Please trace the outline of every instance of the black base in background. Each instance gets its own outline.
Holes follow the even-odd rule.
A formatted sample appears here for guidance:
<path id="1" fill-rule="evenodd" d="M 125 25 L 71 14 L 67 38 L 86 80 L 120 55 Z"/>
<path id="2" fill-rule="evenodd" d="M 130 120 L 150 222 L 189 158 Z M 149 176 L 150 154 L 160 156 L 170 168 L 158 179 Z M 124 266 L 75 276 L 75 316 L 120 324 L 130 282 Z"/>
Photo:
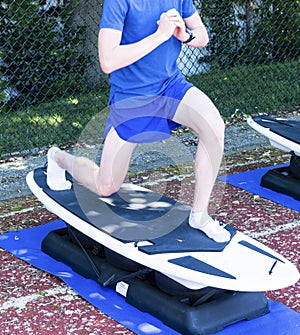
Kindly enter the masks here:
<path id="1" fill-rule="evenodd" d="M 292 197 L 297 200 L 300 200 L 300 179 L 294 177 L 290 172 L 290 167 L 285 167 L 283 168 L 277 168 L 269 170 L 268 172 L 264 174 L 261 180 L 260 186 L 264 187 L 276 192 L 291 196 Z"/>
<path id="2" fill-rule="evenodd" d="M 53 258 L 68 265 L 76 272 L 85 277 L 95 279 L 99 284 L 116 289 L 118 283 L 123 282 L 128 288 L 125 296 L 126 302 L 145 312 L 152 314 L 168 326 L 185 335 L 210 335 L 220 331 L 227 326 L 242 320 L 249 320 L 265 314 L 269 312 L 267 300 L 262 293 L 235 292 L 206 287 L 200 290 L 179 290 L 176 284 L 176 293 L 165 292 L 159 289 L 155 281 L 155 271 L 141 267 L 139 269 L 128 259 L 132 272 L 124 270 L 125 258 L 121 255 L 119 261 L 121 268 L 116 267 L 116 255 L 114 254 L 112 260 L 108 259 L 108 254 L 102 246 L 95 242 L 73 229 L 64 228 L 50 232 L 44 239 L 42 243 L 42 250 Z"/>

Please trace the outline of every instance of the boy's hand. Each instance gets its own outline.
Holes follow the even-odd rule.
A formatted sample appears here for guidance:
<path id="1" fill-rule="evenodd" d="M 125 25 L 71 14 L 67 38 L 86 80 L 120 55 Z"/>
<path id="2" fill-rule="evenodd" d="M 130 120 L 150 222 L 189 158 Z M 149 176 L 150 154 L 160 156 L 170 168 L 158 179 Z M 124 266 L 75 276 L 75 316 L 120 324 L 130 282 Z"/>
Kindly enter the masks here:
<path id="1" fill-rule="evenodd" d="M 184 41 L 188 39 L 189 35 L 186 31 L 186 27 L 185 23 L 183 19 L 179 13 L 176 9 L 171 9 L 167 11 L 166 14 L 170 21 L 172 21 L 176 27 L 173 33 L 174 36 L 180 41 Z"/>
<path id="2" fill-rule="evenodd" d="M 167 12 L 165 12 L 161 14 L 160 18 L 157 22 L 158 26 L 157 32 L 164 36 L 164 39 L 167 40 L 174 34 L 175 30 L 177 27 L 176 25 L 170 17 L 168 16 Z"/>

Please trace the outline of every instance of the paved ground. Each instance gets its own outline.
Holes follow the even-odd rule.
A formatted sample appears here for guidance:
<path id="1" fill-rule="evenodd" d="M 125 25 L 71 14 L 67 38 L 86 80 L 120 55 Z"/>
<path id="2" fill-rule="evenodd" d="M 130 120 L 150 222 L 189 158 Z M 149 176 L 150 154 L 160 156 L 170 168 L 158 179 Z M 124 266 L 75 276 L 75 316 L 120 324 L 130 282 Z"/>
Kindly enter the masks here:
<path id="1" fill-rule="evenodd" d="M 117 323 L 89 304 L 58 279 L 33 267 L 22 261 L 15 258 L 5 251 L 0 249 L 1 286 L 0 291 L 0 334 L 21 335 L 44 335 L 52 333 L 56 335 L 77 335 L 86 334 L 91 335 L 134 334 Z M 211 203 L 211 210 L 230 224 L 263 242 L 282 254 L 300 268 L 300 228 L 299 213 L 231 186 L 218 182 Z M 25 173 L 46 162 L 44 156 L 15 159 L 5 164 L 0 165 L 1 184 L 0 205 L 0 233 L 43 224 L 56 218 L 53 214 L 49 213 L 29 192 L 24 182 Z M 228 127 L 226 141 L 226 163 L 222 168 L 222 173 L 233 173 L 287 161 L 289 156 L 266 146 L 266 141 L 251 131 L 243 124 Z M 147 169 L 159 164 L 152 158 L 144 163 L 143 172 L 131 176 L 130 181 L 163 192 L 177 199 L 179 192 L 190 205 L 193 185 L 192 164 L 186 164 L 186 168 L 179 173 L 171 169 L 162 167 L 150 173 Z M 283 303 L 300 313 L 300 283 L 286 289 L 264 293 L 270 298 Z M 184 143 L 193 150 L 194 146 L 193 139 L 189 134 Z"/>
<path id="2" fill-rule="evenodd" d="M 12 157 L 8 162 L 0 164 L 0 200 L 27 195 L 30 193 L 25 180 L 27 173 L 31 171 L 36 167 L 43 166 L 46 161 L 46 151 L 42 151 L 33 156 L 18 157 Z M 225 147 L 226 155 L 231 154 L 236 152 L 252 150 L 256 148 L 268 145 L 267 139 L 253 131 L 245 122 L 235 125 L 231 125 L 226 128 Z M 157 167 L 167 165 L 170 163 L 167 158 L 157 154 L 150 154 L 151 149 L 146 146 L 144 150 L 142 157 L 138 157 L 131 167 L 131 171 L 135 172 L 137 171 L 146 170 Z M 185 147 L 191 150 L 191 157 L 195 151 L 195 136 L 190 133 L 183 133 L 178 137 L 180 142 L 184 143 Z M 151 147 L 154 150 L 163 151 L 167 150 L 167 152 L 180 155 L 182 152 L 173 147 L 179 143 L 170 141 L 172 143 L 158 145 Z M 86 152 L 90 149 L 86 148 Z"/>

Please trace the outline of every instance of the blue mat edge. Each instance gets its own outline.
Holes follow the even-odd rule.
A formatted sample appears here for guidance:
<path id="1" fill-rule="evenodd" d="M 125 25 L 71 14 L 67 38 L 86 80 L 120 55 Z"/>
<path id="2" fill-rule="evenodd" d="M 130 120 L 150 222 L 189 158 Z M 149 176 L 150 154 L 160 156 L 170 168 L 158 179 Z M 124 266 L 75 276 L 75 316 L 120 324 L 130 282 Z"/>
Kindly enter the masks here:
<path id="1" fill-rule="evenodd" d="M 35 227 L 0 235 L 0 246 L 11 254 L 44 271 L 52 274 L 58 277 L 77 292 L 83 298 L 118 322 L 139 335 L 149 335 L 154 334 L 175 335 L 179 333 L 164 325 L 161 321 L 147 313 L 142 312 L 127 303 L 124 298 L 111 289 L 102 287 L 92 280 L 84 278 L 71 270 L 68 266 L 51 258 L 40 250 L 40 244 L 43 238 L 52 230 L 61 228 L 66 226 L 62 220 L 57 220 L 46 224 Z M 283 304 L 269 300 L 269 304 L 271 313 L 250 321 L 241 321 L 233 325 L 227 327 L 218 334 L 224 335 L 252 335 L 254 329 L 256 334 L 298 335 L 300 331 L 300 315 Z M 280 329 L 279 319 L 283 318 L 282 326 L 279 334 L 273 332 Z M 32 241 L 38 242 L 33 246 Z M 87 291 L 82 288 L 88 287 Z M 41 261 L 40 256 L 45 261 Z M 259 332 L 263 329 L 262 333 Z"/>
<path id="2" fill-rule="evenodd" d="M 271 169 L 285 167 L 289 165 L 289 163 L 281 164 L 260 168 L 253 170 L 232 174 L 227 175 L 218 177 L 219 180 L 231 185 L 237 187 L 246 191 L 253 194 L 258 195 L 264 198 L 286 207 L 300 212 L 300 201 L 296 200 L 290 196 L 277 192 L 271 190 L 260 186 L 260 182 L 262 177 L 265 173 Z"/>

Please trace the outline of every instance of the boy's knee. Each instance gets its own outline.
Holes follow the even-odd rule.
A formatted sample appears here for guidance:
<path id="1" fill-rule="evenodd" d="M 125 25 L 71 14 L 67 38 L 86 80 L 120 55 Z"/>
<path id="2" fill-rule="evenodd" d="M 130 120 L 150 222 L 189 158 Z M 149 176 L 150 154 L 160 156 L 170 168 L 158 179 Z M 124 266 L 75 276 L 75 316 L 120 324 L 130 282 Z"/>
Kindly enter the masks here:
<path id="1" fill-rule="evenodd" d="M 101 183 L 101 185 L 98 185 L 98 195 L 101 196 L 107 197 L 110 196 L 115 193 L 118 192 L 119 188 L 115 187 L 116 186 L 112 183 L 107 183 L 107 182 L 105 183 Z"/>
<path id="2" fill-rule="evenodd" d="M 215 117 L 210 119 L 211 120 L 206 120 L 203 122 L 205 126 L 203 126 L 203 124 L 200 125 L 200 129 L 198 133 L 198 136 L 204 140 L 210 141 L 215 139 L 219 142 L 223 142 L 224 140 L 225 129 L 225 125 L 223 120 L 222 117 L 218 114 L 217 113 Z"/>
<path id="3" fill-rule="evenodd" d="M 224 143 L 225 133 L 225 126 L 223 121 L 222 119 L 220 120 L 214 124 L 208 132 L 207 135 L 204 140 L 206 139 L 208 142 L 213 141 L 220 144 L 222 147 Z"/>
<path id="4" fill-rule="evenodd" d="M 215 127 L 214 126 L 216 136 L 221 140 L 224 140 L 225 128 L 225 124 L 221 116 L 220 117 L 219 115 L 218 120 L 216 120 Z"/>

